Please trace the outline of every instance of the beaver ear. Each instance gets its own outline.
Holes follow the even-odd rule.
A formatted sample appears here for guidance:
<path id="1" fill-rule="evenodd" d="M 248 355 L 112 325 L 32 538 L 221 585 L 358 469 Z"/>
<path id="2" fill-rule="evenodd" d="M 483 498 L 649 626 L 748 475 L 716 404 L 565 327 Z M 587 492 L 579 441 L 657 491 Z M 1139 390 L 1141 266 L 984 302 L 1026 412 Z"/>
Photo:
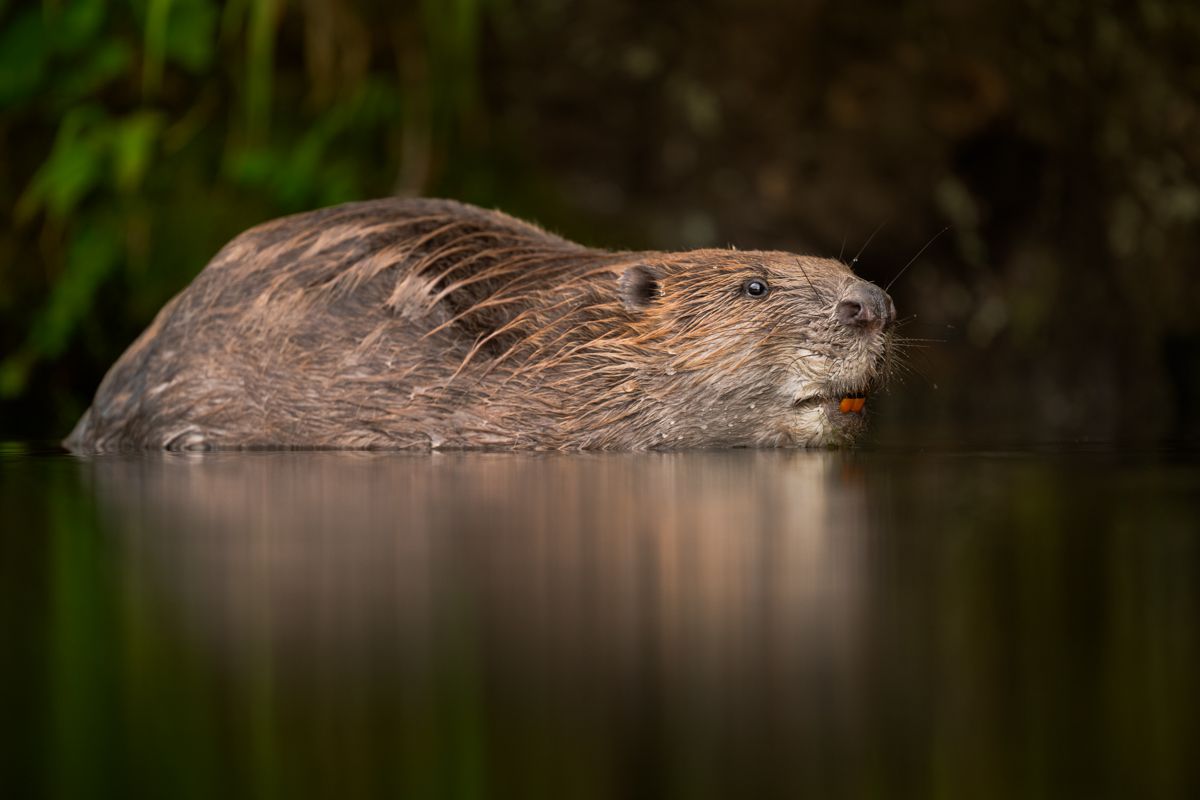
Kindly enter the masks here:
<path id="1" fill-rule="evenodd" d="M 661 297 L 660 275 L 656 270 L 646 265 L 634 265 L 626 269 L 622 274 L 618 283 L 618 290 L 623 303 L 629 310 L 641 310 L 648 307 Z"/>

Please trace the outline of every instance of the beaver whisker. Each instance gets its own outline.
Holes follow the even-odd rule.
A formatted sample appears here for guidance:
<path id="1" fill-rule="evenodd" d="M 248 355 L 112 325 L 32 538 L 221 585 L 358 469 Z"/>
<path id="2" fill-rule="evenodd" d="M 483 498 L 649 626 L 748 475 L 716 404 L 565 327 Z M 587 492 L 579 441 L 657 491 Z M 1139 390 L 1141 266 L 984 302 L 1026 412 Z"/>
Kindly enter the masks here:
<path id="1" fill-rule="evenodd" d="M 796 263 L 800 268 L 810 288 L 815 296 L 820 300 L 823 305 L 827 305 L 828 301 L 824 298 L 823 294 L 818 291 L 812 281 L 807 271 L 800 260 L 796 258 Z"/>
<path id="2" fill-rule="evenodd" d="M 919 341 L 923 342 L 946 343 L 946 339 L 927 337 L 915 337 L 897 334 L 893 336 L 894 341 L 902 342 Z"/>
<path id="3" fill-rule="evenodd" d="M 851 261 L 848 266 L 853 270 L 860 258 L 876 236 L 887 224 L 889 220 L 883 220 L 871 234 Z"/>
<path id="4" fill-rule="evenodd" d="M 889 291 L 892 286 L 919 257 L 943 234 L 949 230 L 951 226 L 946 226 L 932 237 L 901 269 L 884 288 L 884 292 Z"/>

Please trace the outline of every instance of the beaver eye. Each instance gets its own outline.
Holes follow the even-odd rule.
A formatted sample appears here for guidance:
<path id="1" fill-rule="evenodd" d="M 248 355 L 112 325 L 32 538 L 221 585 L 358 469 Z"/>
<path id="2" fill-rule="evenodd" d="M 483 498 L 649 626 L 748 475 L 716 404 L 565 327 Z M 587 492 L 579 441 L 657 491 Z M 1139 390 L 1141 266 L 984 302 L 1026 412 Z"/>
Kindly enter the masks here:
<path id="1" fill-rule="evenodd" d="M 746 295 L 750 297 L 759 298 L 765 297 L 769 291 L 769 287 L 765 279 L 755 278 L 746 281 L 743 286 L 743 290 Z"/>

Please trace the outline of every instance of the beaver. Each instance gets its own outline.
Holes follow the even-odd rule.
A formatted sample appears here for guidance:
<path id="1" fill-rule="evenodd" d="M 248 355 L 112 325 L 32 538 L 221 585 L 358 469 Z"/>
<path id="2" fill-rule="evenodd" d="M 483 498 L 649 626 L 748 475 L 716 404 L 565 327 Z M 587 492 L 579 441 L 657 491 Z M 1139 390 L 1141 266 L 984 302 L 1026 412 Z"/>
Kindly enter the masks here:
<path id="1" fill-rule="evenodd" d="M 638 450 L 673 448 L 849 445 L 865 427 L 864 398 L 885 380 L 892 362 L 895 308 L 885 290 L 859 278 L 841 261 L 770 251 L 611 252 L 579 245 L 507 215 L 448 200 L 394 198 L 341 205 L 267 222 L 236 237 L 168 304 L 106 374 L 92 403 L 64 444 L 81 452 L 141 449 L 193 450 L 253 448 Z"/>

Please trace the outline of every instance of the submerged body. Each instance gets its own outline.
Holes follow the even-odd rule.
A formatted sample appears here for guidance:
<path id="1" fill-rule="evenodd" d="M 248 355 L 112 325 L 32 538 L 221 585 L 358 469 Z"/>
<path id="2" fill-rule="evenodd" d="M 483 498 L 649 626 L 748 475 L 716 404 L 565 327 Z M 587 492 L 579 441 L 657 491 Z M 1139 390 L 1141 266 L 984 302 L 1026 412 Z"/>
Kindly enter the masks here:
<path id="1" fill-rule="evenodd" d="M 237 237 L 160 314 L 111 369 L 66 444 L 76 450 L 249 448 L 253 447 L 627 449 L 745 446 L 818 446 L 850 443 L 865 425 L 862 398 L 887 374 L 894 309 L 889 296 L 836 261 L 776 252 L 705 250 L 676 253 L 603 251 L 582 247 L 500 213 L 449 201 L 392 199 L 345 205 L 268 222 Z"/>

